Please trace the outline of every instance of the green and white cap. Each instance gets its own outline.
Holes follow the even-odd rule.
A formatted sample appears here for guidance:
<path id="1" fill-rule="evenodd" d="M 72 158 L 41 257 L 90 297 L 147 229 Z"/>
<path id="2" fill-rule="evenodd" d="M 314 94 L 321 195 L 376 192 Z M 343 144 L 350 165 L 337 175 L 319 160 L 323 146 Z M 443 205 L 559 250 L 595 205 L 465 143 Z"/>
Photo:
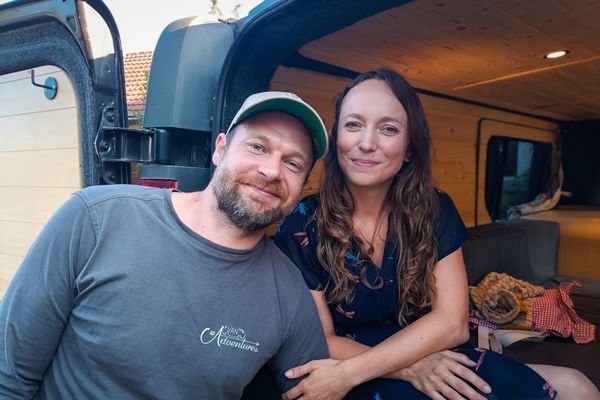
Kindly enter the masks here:
<path id="1" fill-rule="evenodd" d="M 302 122 L 305 126 L 312 139 L 313 149 L 313 154 L 315 161 L 324 155 L 327 149 L 328 142 L 327 133 L 323 121 L 315 110 L 294 93 L 284 92 L 270 91 L 257 93 L 252 95 L 247 98 L 233 119 L 227 131 L 228 134 L 234 127 L 253 115 L 268 111 L 279 111 L 284 112 L 293 116 Z"/>

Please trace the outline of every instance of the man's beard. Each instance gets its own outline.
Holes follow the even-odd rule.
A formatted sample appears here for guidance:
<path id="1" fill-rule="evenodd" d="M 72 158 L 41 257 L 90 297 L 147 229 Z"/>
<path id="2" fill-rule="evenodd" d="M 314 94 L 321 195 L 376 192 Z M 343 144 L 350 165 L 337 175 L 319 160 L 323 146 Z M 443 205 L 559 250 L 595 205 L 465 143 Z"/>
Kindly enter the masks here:
<path id="1" fill-rule="evenodd" d="M 279 184 L 260 177 L 239 176 L 234 177 L 231 171 L 221 164 L 216 168 L 213 176 L 212 187 L 219 208 L 235 226 L 246 232 L 255 232 L 261 230 L 288 215 L 292 210 L 295 204 L 294 202 L 286 202 L 288 194 L 284 187 Z M 240 194 L 239 187 L 243 184 L 249 185 L 274 194 L 281 198 L 283 202 L 281 205 L 267 209 L 266 206 L 257 200 L 246 199 Z"/>

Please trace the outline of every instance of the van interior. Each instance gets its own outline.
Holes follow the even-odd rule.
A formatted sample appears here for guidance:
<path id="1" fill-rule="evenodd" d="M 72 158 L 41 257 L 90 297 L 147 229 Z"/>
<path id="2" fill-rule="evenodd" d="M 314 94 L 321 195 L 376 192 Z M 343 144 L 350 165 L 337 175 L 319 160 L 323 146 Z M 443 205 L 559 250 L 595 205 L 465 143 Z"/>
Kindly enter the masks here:
<path id="1" fill-rule="evenodd" d="M 577 277 L 584 285 L 573 297 L 578 313 L 596 325 L 600 324 L 600 77 L 600 28 L 594 23 L 600 16 L 600 2 L 432 1 L 418 0 L 390 8 L 305 44 L 278 65 L 270 82 L 270 89 L 296 92 L 316 107 L 330 127 L 333 115 L 332 97 L 357 73 L 385 66 L 400 72 L 417 89 L 426 112 L 433 141 L 433 174 L 436 184 L 452 197 L 471 235 L 463 250 L 471 284 L 475 284 L 490 271 L 504 272 L 528 281 L 556 287 L 558 281 Z M 547 338 L 544 344 L 520 342 L 506 348 L 505 353 L 526 362 L 546 363 L 579 368 L 600 386 L 597 362 L 600 356 L 598 344 L 580 345 L 553 342 Z M 530 202 L 543 193 L 554 200 L 534 212 L 509 220 L 510 207 Z M 545 57 L 548 52 L 566 50 L 567 56 L 554 59 Z M 318 191 L 318 169 L 308 191 Z"/>
<path id="2" fill-rule="evenodd" d="M 433 142 L 432 167 L 435 184 L 450 195 L 471 235 L 464 249 L 470 284 L 475 284 L 489 272 L 504 272 L 550 288 L 576 277 L 584 285 L 572 298 L 579 316 L 600 326 L 600 24 L 600 1 L 576 0 L 472 0 L 358 1 L 289 0 L 264 2 L 243 19 L 203 27 L 193 18 L 177 21 L 166 27 L 155 49 L 148 85 L 144 126 L 169 143 L 152 158 L 141 157 L 140 179 L 165 178 L 165 173 L 195 181 L 189 187 L 181 181 L 180 189 L 195 189 L 199 179 L 209 179 L 211 146 L 215 135 L 226 129 L 240 103 L 251 93 L 268 89 L 295 92 L 320 112 L 328 128 L 333 120 L 333 98 L 350 79 L 365 71 L 385 66 L 398 71 L 416 88 L 426 111 Z M 519 342 L 503 350 L 522 361 L 570 366 L 584 371 L 600 388 L 600 346 L 597 342 L 579 346 L 570 339 L 551 337 L 541 343 Z M 92 184 L 130 182 L 129 173 L 101 174 L 90 160 L 96 129 L 87 128 L 85 135 L 80 131 L 60 146 L 53 143 L 47 148 L 79 148 L 80 169 L 52 194 L 52 202 L 34 222 L 40 226 L 70 188 Z M 20 216 L 26 226 L 30 214 L 17 208 L 34 195 L 39 177 L 23 179 L 4 168 L 0 168 L 0 193 L 11 201 L 0 215 L 0 226 L 13 227 Z M 13 260 L 0 278 L 8 281 L 29 244 L 17 246 L 23 254 L 15 254 L 14 233 L 0 233 L 0 261 Z M 0 139 L 0 163 L 13 171 L 28 163 L 14 164 L 25 150 Z M 41 71 L 44 77 L 58 68 L 78 91 L 77 69 L 57 61 L 41 61 L 20 69 L 52 64 Z M 8 111 L 3 105 L 0 109 L 0 137 L 7 138 L 11 127 L 22 126 L 23 112 Z M 0 67 L 0 87 L 20 80 L 28 84 L 29 75 Z M 318 192 L 322 167 L 318 163 L 306 187 L 305 194 Z M 91 112 L 79 91 L 68 107 L 81 107 L 76 119 Z M 96 121 L 126 128 L 126 119 L 122 115 L 110 122 L 106 113 Z M 268 398 L 250 386 L 245 398 Z M 58 163 L 47 160 L 39 170 L 57 170 Z M 12 102 L 6 90 L 0 89 L 0 105 Z M 105 58 L 102 66 L 120 60 L 118 45 L 113 58 Z M 217 43 L 206 41 L 206 31 L 219 38 Z M 62 163 L 60 169 L 76 169 L 72 162 Z M 552 59 L 551 52 L 564 51 L 564 56 Z M 25 236 L 33 241 L 35 230 Z"/>

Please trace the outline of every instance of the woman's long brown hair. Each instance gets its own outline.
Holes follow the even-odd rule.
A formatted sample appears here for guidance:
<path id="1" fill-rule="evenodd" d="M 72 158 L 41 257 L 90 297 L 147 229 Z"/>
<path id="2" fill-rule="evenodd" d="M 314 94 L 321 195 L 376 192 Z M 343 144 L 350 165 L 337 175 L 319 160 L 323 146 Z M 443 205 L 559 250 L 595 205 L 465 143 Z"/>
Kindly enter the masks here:
<path id="1" fill-rule="evenodd" d="M 341 106 L 348 92 L 365 80 L 374 79 L 385 82 L 403 106 L 407 115 L 409 143 L 407 154 L 409 159 L 395 176 L 387 195 L 386 204 L 390 211 L 389 223 L 387 236 L 395 259 L 399 296 L 399 324 L 404 325 L 430 311 L 436 295 L 433 268 L 437 260 L 435 232 L 438 215 L 438 203 L 436 191 L 432 183 L 430 152 L 431 141 L 424 111 L 415 91 L 401 75 L 389 69 L 380 69 L 361 74 L 353 80 L 335 97 L 335 116 L 331 131 L 330 147 L 325 158 L 324 174 L 320 194 L 320 204 L 315 213 L 319 236 L 317 248 L 317 256 L 320 263 L 331 275 L 330 290 L 326 290 L 326 301 L 350 303 L 356 287 L 356 278 L 344 265 L 346 256 L 352 249 L 352 244 L 357 242 L 361 258 L 370 257 L 369 244 L 363 242 L 355 233 L 352 220 L 354 202 L 345 182 L 344 176 L 337 159 L 337 137 Z M 360 260 L 356 264 L 360 269 L 359 279 L 370 288 L 374 288 L 374 284 L 367 281 L 365 269 L 366 263 Z"/>

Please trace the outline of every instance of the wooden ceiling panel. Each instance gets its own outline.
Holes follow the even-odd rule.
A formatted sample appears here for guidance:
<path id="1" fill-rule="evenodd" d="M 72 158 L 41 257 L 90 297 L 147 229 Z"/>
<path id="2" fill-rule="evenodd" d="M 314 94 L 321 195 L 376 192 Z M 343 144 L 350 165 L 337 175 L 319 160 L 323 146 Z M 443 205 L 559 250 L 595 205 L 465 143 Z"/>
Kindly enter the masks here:
<path id="1" fill-rule="evenodd" d="M 595 0 L 417 0 L 405 5 L 386 11 L 304 46 L 299 52 L 307 57 L 360 72 L 384 66 L 391 67 L 401 73 L 416 87 L 552 118 L 571 120 L 600 117 L 598 102 L 600 85 L 600 2 Z M 568 57 L 555 60 L 544 60 L 543 53 L 563 48 L 570 49 Z"/>
<path id="2" fill-rule="evenodd" d="M 557 2 L 563 7 L 576 19 L 582 24 L 589 27 L 593 27 L 598 25 L 598 15 L 600 15 L 600 2 L 593 0 L 558 0 Z"/>
<path id="3" fill-rule="evenodd" d="M 599 76 L 600 72 L 589 64 L 579 64 L 564 70 L 557 70 L 535 74 L 454 91 L 456 97 L 468 98 L 473 100 L 490 98 L 495 100 L 494 104 L 517 110 L 559 119 L 571 119 L 570 114 L 578 115 L 578 119 L 586 119 L 600 114 L 600 86 L 594 78 Z"/>

